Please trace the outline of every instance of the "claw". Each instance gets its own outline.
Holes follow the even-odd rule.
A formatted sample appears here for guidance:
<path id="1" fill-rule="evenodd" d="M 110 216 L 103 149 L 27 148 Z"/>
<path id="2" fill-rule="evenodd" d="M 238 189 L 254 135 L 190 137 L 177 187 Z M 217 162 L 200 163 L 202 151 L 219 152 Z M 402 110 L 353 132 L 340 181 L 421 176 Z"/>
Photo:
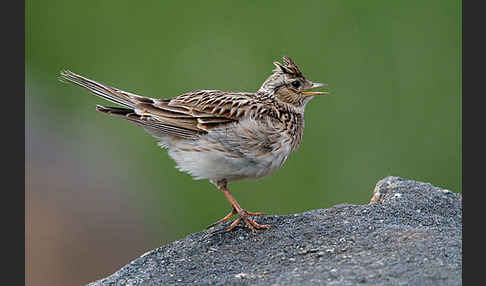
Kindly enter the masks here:
<path id="1" fill-rule="evenodd" d="M 249 216 L 264 216 L 265 214 L 266 213 L 258 212 L 252 212 L 244 210 L 245 213 Z"/>
<path id="2" fill-rule="evenodd" d="M 238 219 L 235 219 L 233 223 L 232 223 L 228 229 L 228 231 L 232 231 L 241 220 L 241 218 L 236 218 Z"/>
<path id="3" fill-rule="evenodd" d="M 258 213 L 250 212 L 245 210 L 241 210 L 241 213 L 238 213 L 233 207 L 233 210 L 224 217 L 223 218 L 208 226 L 207 229 L 218 225 L 231 219 L 232 216 L 238 214 L 240 217 L 234 220 L 228 228 L 228 231 L 232 231 L 238 224 L 242 220 L 249 229 L 254 233 L 256 233 L 255 227 L 257 229 L 267 229 L 271 227 L 270 225 L 261 225 L 257 223 L 254 219 L 250 218 L 250 216 L 261 216 L 265 215 L 262 213 Z"/>
<path id="4" fill-rule="evenodd" d="M 256 233 L 256 229 L 267 229 L 271 227 L 270 225 L 262 225 L 258 224 L 255 220 L 250 217 L 255 216 L 264 216 L 264 213 L 258 212 L 250 212 L 243 209 L 241 207 L 238 203 L 230 193 L 226 186 L 227 183 L 226 180 L 222 180 L 217 183 L 218 188 L 223 192 L 232 207 L 232 211 L 224 217 L 206 228 L 210 228 L 220 224 L 227 221 L 234 215 L 238 214 L 240 216 L 234 220 L 228 228 L 228 231 L 232 231 L 236 227 L 240 221 L 243 221 L 246 226 L 254 233 Z"/>
<path id="5" fill-rule="evenodd" d="M 244 214 L 242 218 L 246 225 L 255 233 L 256 233 L 255 228 L 258 229 L 267 229 L 271 227 L 270 225 L 262 225 L 258 224 L 255 220 L 245 215 Z M 247 211 L 243 211 L 247 214 L 249 213 Z"/>

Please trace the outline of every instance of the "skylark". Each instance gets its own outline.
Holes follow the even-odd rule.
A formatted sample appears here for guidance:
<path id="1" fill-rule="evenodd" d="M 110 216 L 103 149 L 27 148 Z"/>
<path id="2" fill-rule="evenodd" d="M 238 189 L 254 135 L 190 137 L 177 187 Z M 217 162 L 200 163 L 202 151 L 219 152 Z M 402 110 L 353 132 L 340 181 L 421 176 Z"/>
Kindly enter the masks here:
<path id="1" fill-rule="evenodd" d="M 289 57 L 283 56 L 283 64 L 274 61 L 275 68 L 257 92 L 228 92 L 216 90 L 201 90 L 185 93 L 171 99 L 159 99 L 140 96 L 105 85 L 69 71 L 61 71 L 61 78 L 85 88 L 95 95 L 122 107 L 95 106 L 98 111 L 128 120 L 142 127 L 157 139 L 160 147 L 167 149 L 170 156 L 176 163 L 179 170 L 189 173 L 195 179 L 207 179 L 222 191 L 232 207 L 232 211 L 208 228 L 229 220 L 234 214 L 239 216 L 230 224 L 228 231 L 233 230 L 241 221 L 254 232 L 258 229 L 265 229 L 271 226 L 257 223 L 252 217 L 264 214 L 246 211 L 238 203 L 228 190 L 228 182 L 244 179 L 256 179 L 270 174 L 282 166 L 290 154 L 301 144 L 304 126 L 304 112 L 306 105 L 314 96 L 328 94 L 327 92 L 307 91 L 313 88 L 326 86 L 326 84 L 312 82 L 305 77 L 295 63 Z"/>

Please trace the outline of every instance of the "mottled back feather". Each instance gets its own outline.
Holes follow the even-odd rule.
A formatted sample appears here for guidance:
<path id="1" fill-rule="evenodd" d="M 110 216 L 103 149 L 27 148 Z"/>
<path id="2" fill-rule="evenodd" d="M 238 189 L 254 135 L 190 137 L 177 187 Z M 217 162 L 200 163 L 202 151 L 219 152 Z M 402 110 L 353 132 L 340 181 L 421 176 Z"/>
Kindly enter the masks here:
<path id="1" fill-rule="evenodd" d="M 301 80 L 304 85 L 311 83 L 305 79 L 297 65 L 288 57 L 283 56 L 283 64 L 275 62 L 276 69 L 273 70 L 273 74 L 263 83 L 261 88 L 256 93 L 242 92 L 228 92 L 217 90 L 202 90 L 185 93 L 173 98 L 165 99 L 159 99 L 141 96 L 114 88 L 87 78 L 69 71 L 61 71 L 61 78 L 85 88 L 95 95 L 124 107 L 124 108 L 101 106 L 97 106 L 98 111 L 112 115 L 131 121 L 144 128 L 156 137 L 168 135 L 186 139 L 196 139 L 215 128 L 220 128 L 247 118 L 258 120 L 276 120 L 282 123 L 286 132 L 293 138 L 292 149 L 296 148 L 301 142 L 303 125 L 303 107 L 309 99 L 301 95 L 290 85 L 292 81 Z"/>

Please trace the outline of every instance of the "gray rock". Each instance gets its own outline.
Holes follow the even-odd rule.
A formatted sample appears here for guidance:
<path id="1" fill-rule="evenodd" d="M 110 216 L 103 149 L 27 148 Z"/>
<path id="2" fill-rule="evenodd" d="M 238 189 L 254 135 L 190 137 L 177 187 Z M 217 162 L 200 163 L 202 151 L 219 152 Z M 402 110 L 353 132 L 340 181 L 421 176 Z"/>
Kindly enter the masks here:
<path id="1" fill-rule="evenodd" d="M 257 219 L 261 223 L 274 225 L 271 229 L 260 231 L 255 235 L 245 228 L 238 228 L 232 232 L 225 232 L 226 224 L 214 229 L 193 234 L 149 252 L 124 267 L 112 275 L 88 285 L 307 285 L 462 285 L 462 195 L 427 184 L 392 176 L 377 182 L 370 205 L 341 204 L 328 209 L 320 209 L 294 215 L 268 216 Z"/>

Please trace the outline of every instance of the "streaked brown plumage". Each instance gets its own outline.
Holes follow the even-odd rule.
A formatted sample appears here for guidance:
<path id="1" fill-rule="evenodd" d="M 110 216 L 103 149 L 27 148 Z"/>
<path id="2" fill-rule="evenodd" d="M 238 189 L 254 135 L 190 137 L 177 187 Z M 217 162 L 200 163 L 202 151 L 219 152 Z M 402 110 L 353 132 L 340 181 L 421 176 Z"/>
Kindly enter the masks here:
<path id="1" fill-rule="evenodd" d="M 305 78 L 295 63 L 288 57 L 283 57 L 284 65 L 274 61 L 276 67 L 273 72 L 256 93 L 242 92 L 227 92 L 216 90 L 202 90 L 186 93 L 170 99 L 159 99 L 140 96 L 105 85 L 68 71 L 61 72 L 61 78 L 86 88 L 95 95 L 122 106 L 118 107 L 97 106 L 98 111 L 128 120 L 142 127 L 159 140 L 159 145 L 168 149 L 170 155 L 176 162 L 179 169 L 189 173 L 196 179 L 208 179 L 222 191 L 232 206 L 232 212 L 211 226 L 219 224 L 230 219 L 235 213 L 240 216 L 229 226 L 230 231 L 242 220 L 253 232 L 257 228 L 266 228 L 270 226 L 258 224 L 251 216 L 258 216 L 263 214 L 249 212 L 241 208 L 227 188 L 227 182 L 236 180 L 250 178 L 258 178 L 269 174 L 281 167 L 287 158 L 301 143 L 304 125 L 304 110 L 306 105 L 315 95 L 328 93 L 307 91 L 308 89 L 326 85 L 312 82 Z"/>

